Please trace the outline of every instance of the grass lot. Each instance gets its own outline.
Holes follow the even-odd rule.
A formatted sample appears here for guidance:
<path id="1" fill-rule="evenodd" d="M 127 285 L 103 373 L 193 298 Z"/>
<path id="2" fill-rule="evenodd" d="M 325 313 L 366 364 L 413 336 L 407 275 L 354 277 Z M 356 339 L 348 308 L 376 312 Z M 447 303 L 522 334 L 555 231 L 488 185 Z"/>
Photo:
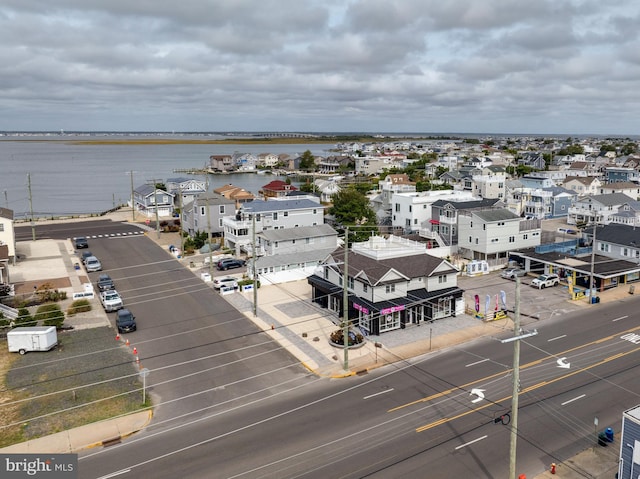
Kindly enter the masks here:
<path id="1" fill-rule="evenodd" d="M 8 353 L 5 341 L 0 343 L 0 448 L 137 410 L 143 408 L 141 385 L 130 349 L 114 339 L 112 329 L 104 327 L 58 333 L 59 346 L 50 352 L 32 352 L 22 356 L 15 353 Z"/>

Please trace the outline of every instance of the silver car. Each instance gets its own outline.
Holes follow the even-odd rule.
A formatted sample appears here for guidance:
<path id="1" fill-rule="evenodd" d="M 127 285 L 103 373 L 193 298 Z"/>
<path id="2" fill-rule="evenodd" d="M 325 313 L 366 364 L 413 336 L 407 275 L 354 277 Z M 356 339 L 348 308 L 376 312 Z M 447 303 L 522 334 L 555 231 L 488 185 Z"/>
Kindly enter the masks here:
<path id="1" fill-rule="evenodd" d="M 91 256 L 85 259 L 85 265 L 87 272 L 94 272 L 101 271 L 102 267 L 101 263 L 98 259 L 98 258 L 94 256 Z"/>
<path id="2" fill-rule="evenodd" d="M 501 273 L 501 277 L 508 279 L 514 279 L 517 277 L 523 277 L 527 275 L 527 271 L 517 268 L 510 268 L 505 270 Z"/>

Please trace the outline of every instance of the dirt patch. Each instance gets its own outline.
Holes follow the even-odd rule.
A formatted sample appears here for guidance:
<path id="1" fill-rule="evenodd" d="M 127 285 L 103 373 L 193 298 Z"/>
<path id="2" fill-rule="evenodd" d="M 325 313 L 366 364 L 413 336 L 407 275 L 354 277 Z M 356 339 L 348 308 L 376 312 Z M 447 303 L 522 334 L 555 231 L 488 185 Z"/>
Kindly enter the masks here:
<path id="1" fill-rule="evenodd" d="M 7 352 L 7 348 L 0 345 L 0 371 L 2 378 L 0 393 L 0 447 L 6 446 L 112 417 L 141 408 L 142 392 L 137 370 L 130 349 L 122 343 L 114 341 L 112 330 L 106 327 L 62 332 L 58 332 L 59 346 L 50 352 L 33 352 L 22 356 Z"/>
<path id="2" fill-rule="evenodd" d="M 34 292 L 37 288 L 45 283 L 51 284 L 51 289 L 60 289 L 72 287 L 71 282 L 69 277 L 63 277 L 61 278 L 57 278 L 35 281 L 27 281 L 19 283 L 15 283 L 15 293 L 18 295 L 30 294 Z"/>

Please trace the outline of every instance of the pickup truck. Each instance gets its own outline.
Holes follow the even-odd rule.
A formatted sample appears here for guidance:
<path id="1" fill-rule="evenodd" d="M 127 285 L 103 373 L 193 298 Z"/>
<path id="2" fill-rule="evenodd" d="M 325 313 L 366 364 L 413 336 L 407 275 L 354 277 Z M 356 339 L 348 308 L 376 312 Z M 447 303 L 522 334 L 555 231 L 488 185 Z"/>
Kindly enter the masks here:
<path id="1" fill-rule="evenodd" d="M 547 287 L 551 287 L 559 285 L 559 279 L 558 275 L 554 274 L 543 274 L 531 281 L 531 286 L 539 289 L 543 289 Z"/>
<path id="2" fill-rule="evenodd" d="M 123 308 L 123 304 L 122 300 L 120 296 L 116 290 L 108 290 L 100 293 L 100 299 L 104 308 L 106 312 L 111 312 L 116 311 Z"/>

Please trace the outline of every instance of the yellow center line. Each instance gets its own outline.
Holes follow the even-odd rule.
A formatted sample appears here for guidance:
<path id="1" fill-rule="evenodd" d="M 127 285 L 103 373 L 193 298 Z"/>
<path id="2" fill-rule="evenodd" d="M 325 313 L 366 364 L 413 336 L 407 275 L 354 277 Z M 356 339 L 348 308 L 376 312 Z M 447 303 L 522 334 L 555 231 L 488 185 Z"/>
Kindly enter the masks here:
<path id="1" fill-rule="evenodd" d="M 456 391 L 461 390 L 467 391 L 470 387 L 504 375 L 512 372 L 512 368 L 473 381 L 460 386 L 454 387 L 427 397 L 426 397 L 389 409 L 388 413 L 397 411 L 401 409 L 425 402 L 431 401 L 450 394 Z M 535 360 L 520 366 L 520 370 L 528 369 L 550 359 L 556 359 L 563 356 L 580 349 L 604 342 L 628 333 L 640 330 L 640 326 L 638 326 L 579 346 L 539 359 Z"/>
<path id="2" fill-rule="evenodd" d="M 587 366 L 550 380 L 540 382 L 534 385 L 528 387 L 521 390 L 520 395 L 540 388 L 589 370 L 593 368 L 614 360 L 636 352 L 640 350 L 640 346 L 630 351 L 613 355 L 589 366 Z M 498 400 L 490 402 L 482 406 L 472 409 L 451 417 L 443 418 L 429 424 L 416 428 L 416 432 L 422 432 L 448 422 L 462 417 L 508 400 L 512 398 L 512 396 L 508 396 Z"/>

